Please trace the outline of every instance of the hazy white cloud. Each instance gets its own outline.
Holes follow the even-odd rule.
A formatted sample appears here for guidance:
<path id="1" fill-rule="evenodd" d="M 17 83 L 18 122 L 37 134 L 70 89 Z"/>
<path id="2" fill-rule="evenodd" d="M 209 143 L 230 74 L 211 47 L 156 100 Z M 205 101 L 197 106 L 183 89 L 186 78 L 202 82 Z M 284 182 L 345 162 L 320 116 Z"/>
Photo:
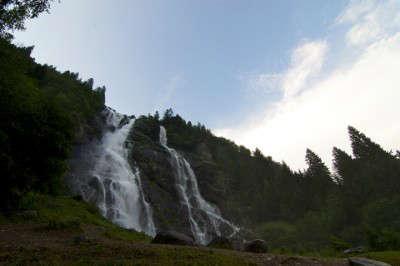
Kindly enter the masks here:
<path id="1" fill-rule="evenodd" d="M 347 32 L 346 37 L 348 44 L 354 46 L 367 45 L 376 40 L 387 37 L 395 31 L 397 30 L 400 25 L 400 4 L 398 0 L 352 0 L 347 7 L 337 18 L 335 23 L 342 24 L 351 24 L 351 29 Z"/>
<path id="2" fill-rule="evenodd" d="M 244 76 L 246 77 L 241 76 L 240 79 L 246 83 L 246 86 L 254 92 L 273 92 L 279 87 L 282 82 L 283 76 L 283 74 L 278 73 L 274 73 L 270 74 L 269 73 L 265 74 L 257 74 L 249 76 Z"/>
<path id="3" fill-rule="evenodd" d="M 158 101 L 154 109 L 160 111 L 166 110 L 166 109 L 171 107 L 172 105 L 171 103 L 173 99 L 174 94 L 181 88 L 184 87 L 185 81 L 182 75 L 174 75 L 169 78 L 164 87 L 160 89 L 159 96 L 155 97 Z"/>
<path id="4" fill-rule="evenodd" d="M 278 89 L 281 90 L 285 98 L 289 98 L 296 95 L 304 89 L 310 79 L 318 74 L 322 67 L 328 47 L 327 41 L 318 41 L 304 42 L 295 49 L 292 53 L 289 68 L 283 73 L 263 73 L 249 77 L 247 81 L 249 87 L 255 91 L 260 90 L 273 91 Z"/>
<path id="5" fill-rule="evenodd" d="M 318 41 L 305 43 L 294 49 L 291 62 L 287 70 L 282 75 L 278 84 L 284 92 L 284 96 L 279 102 L 266 106 L 264 114 L 252 115 L 258 120 L 248 120 L 234 128 L 216 129 L 215 133 L 232 139 L 239 143 L 253 148 L 258 147 L 267 155 L 271 155 L 275 160 L 283 160 L 296 169 L 305 167 L 304 161 L 305 149 L 310 148 L 319 154 L 330 166 L 332 146 L 337 146 L 349 151 L 350 147 L 347 134 L 347 126 L 352 125 L 359 129 L 386 148 L 400 148 L 400 125 L 397 121 L 400 114 L 398 104 L 400 97 L 400 76 L 397 72 L 400 68 L 400 30 L 393 25 L 389 28 L 380 26 L 380 33 L 368 41 L 368 45 L 359 46 L 360 52 L 359 56 L 349 63 L 349 58 L 335 58 L 337 67 L 327 72 L 321 70 L 329 43 Z M 351 34 L 355 26 L 364 23 L 365 17 L 372 16 L 386 16 L 383 7 L 399 7 L 392 1 L 352 1 L 337 19 L 340 23 L 350 23 L 345 39 Z M 268 78 L 270 74 L 266 73 L 259 76 Z M 314 82 L 310 83 L 309 78 L 316 76 Z M 379 22 L 385 20 L 380 17 L 375 19 Z"/>
<path id="6" fill-rule="evenodd" d="M 294 50 L 291 60 L 291 64 L 288 70 L 285 74 L 282 81 L 282 87 L 284 94 L 286 98 L 293 96 L 297 94 L 307 85 L 307 81 L 315 75 L 319 73 L 323 64 L 325 57 L 327 51 L 328 45 L 326 41 L 314 41 L 312 42 L 307 42 L 301 45 Z"/>

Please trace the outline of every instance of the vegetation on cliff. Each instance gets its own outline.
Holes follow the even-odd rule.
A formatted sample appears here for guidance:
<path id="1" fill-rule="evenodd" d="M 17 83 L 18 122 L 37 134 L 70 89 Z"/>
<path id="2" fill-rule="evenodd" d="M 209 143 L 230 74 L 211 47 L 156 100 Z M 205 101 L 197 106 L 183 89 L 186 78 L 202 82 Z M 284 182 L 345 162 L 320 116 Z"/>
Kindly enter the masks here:
<path id="1" fill-rule="evenodd" d="M 400 214 L 397 207 L 400 203 L 398 192 L 400 188 L 400 160 L 398 156 L 386 151 L 352 126 L 348 128 L 353 151 L 353 157 L 336 148 L 333 149 L 334 161 L 334 170 L 332 174 L 319 156 L 310 150 L 306 151 L 306 161 L 309 167 L 303 171 L 293 171 L 284 163 L 277 163 L 257 150 L 253 152 L 226 139 L 217 137 L 202 125 L 193 125 L 168 109 L 162 118 L 158 114 L 139 117 L 135 124 L 135 129 L 142 138 L 136 138 L 138 148 L 144 145 L 151 150 L 157 149 L 159 125 L 165 126 L 167 130 L 169 145 L 183 153 L 190 161 L 197 176 L 201 192 L 205 198 L 219 206 L 224 215 L 250 230 L 252 235 L 267 239 L 272 248 L 298 252 L 309 250 L 333 249 L 342 250 L 353 245 L 366 245 L 375 250 L 400 249 Z M 152 172 L 152 179 L 158 180 L 156 174 L 164 171 Z M 161 166 L 154 161 L 153 169 Z"/>
<path id="2" fill-rule="evenodd" d="M 352 156 L 337 148 L 333 148 L 334 168 L 333 174 L 316 153 L 310 150 L 306 151 L 307 170 L 294 172 L 284 163 L 277 163 L 257 149 L 253 152 L 226 139 L 215 136 L 201 124 L 193 125 L 168 109 L 162 118 L 158 114 L 140 117 L 135 123 L 134 129 L 128 140 L 134 142 L 130 157 L 134 159 L 143 173 L 143 183 L 153 206 L 159 229 L 168 228 L 172 225 L 187 229 L 187 224 L 173 204 L 180 201 L 171 185 L 165 153 L 157 144 L 160 124 L 166 127 L 170 146 L 180 151 L 190 162 L 197 176 L 201 192 L 206 199 L 219 207 L 224 215 L 245 228 L 245 234 L 265 238 L 273 250 L 297 252 L 330 249 L 342 250 L 353 245 L 368 245 L 371 250 L 400 250 L 400 155 L 387 152 L 355 128 L 348 127 L 353 152 Z M 109 249 L 114 256 L 122 245 L 127 259 L 158 260 L 172 264 L 181 258 L 186 261 L 203 263 L 207 261 L 229 265 L 244 262 L 225 254 L 216 254 L 208 250 L 174 249 L 170 247 L 165 252 L 165 247 L 133 246 L 106 241 L 113 239 L 138 242 L 149 240 L 141 234 L 118 228 L 100 217 L 95 209 L 78 200 L 66 197 L 55 197 L 64 187 L 62 180 L 73 145 L 100 134 L 100 130 L 93 122 L 97 115 L 104 107 L 105 87 L 93 89 L 93 80 L 82 81 L 75 72 L 61 73 L 51 66 L 37 64 L 31 56 L 32 47 L 18 47 L 12 44 L 9 30 L 23 28 L 24 19 L 34 17 L 49 8 L 48 1 L 21 1 L 7 0 L 0 2 L 0 165 L 1 172 L 0 208 L 6 214 L 15 213 L 8 210 L 20 209 L 19 216 L 0 216 L 1 223 L 32 223 L 36 225 L 31 236 L 38 237 L 35 230 L 68 230 L 67 234 L 80 233 L 86 225 L 99 226 L 107 240 L 98 245 L 92 243 L 76 248 L 68 246 L 77 260 L 81 254 L 79 250 L 93 255 L 104 254 Z M 48 241 L 49 246 L 41 255 L 34 249 L 28 249 L 24 260 L 37 256 L 39 261 L 59 247 Z M 13 249 L 1 252 L 0 261 L 6 261 L 18 252 L 18 242 Z M 63 257 L 54 257 L 56 263 L 62 261 Z"/>
<path id="3" fill-rule="evenodd" d="M 33 47 L 17 47 L 8 40 L 1 38 L 0 43 L 0 165 L 1 173 L 0 208 L 15 208 L 18 204 L 18 199 L 28 191 L 38 191 L 53 194 L 58 193 L 63 187 L 61 178 L 66 170 L 66 162 L 73 143 L 78 140 L 80 132 L 84 130 L 91 134 L 96 134 L 95 127 L 88 126 L 95 115 L 103 108 L 105 88 L 98 88 L 93 90 L 93 80 L 83 81 L 78 78 L 78 74 L 69 72 L 60 73 L 52 66 L 36 64 L 30 55 Z"/>

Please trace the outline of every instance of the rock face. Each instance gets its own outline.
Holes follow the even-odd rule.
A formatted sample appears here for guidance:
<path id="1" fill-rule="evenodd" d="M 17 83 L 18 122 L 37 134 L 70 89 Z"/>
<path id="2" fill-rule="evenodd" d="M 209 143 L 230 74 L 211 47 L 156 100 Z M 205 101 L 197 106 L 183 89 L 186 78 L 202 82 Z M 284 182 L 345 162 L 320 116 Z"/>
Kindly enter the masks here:
<path id="1" fill-rule="evenodd" d="M 344 254 L 348 254 L 361 253 L 365 251 L 365 248 L 361 246 L 357 246 L 359 247 L 355 247 L 347 249 L 343 251 Z"/>
<path id="2" fill-rule="evenodd" d="M 266 253 L 268 250 L 267 245 L 265 241 L 261 239 L 256 239 L 245 243 L 244 246 L 244 251 L 248 252 L 259 253 Z"/>
<path id="3" fill-rule="evenodd" d="M 175 178 L 173 175 L 174 172 L 168 160 L 168 154 L 161 146 L 157 144 L 156 140 L 152 140 L 149 135 L 143 134 L 140 128 L 136 128 L 136 124 L 129 139 L 134 143 L 134 147 L 130 152 L 129 156 L 132 158 L 129 162 L 135 162 L 140 170 L 143 189 L 148 200 L 153 210 L 153 219 L 158 231 L 170 231 L 181 232 L 186 235 L 191 235 L 190 224 L 189 220 L 187 219 L 188 215 L 186 209 L 181 206 L 179 196 L 175 187 Z"/>
<path id="4" fill-rule="evenodd" d="M 157 234 L 153 240 L 152 243 L 157 244 L 162 244 L 181 245 L 194 246 L 195 244 L 193 238 L 190 237 L 184 234 L 174 231 L 162 231 L 158 233 Z"/>
<path id="5" fill-rule="evenodd" d="M 171 231 L 182 232 L 183 234 L 193 236 L 196 243 L 203 244 L 208 244 L 208 242 L 218 236 L 231 236 L 234 232 L 233 228 L 221 217 L 219 212 L 212 211 L 215 205 L 212 199 L 207 192 L 212 191 L 203 183 L 210 183 L 203 178 L 204 174 L 198 180 L 198 187 L 190 178 L 192 169 L 187 168 L 188 162 L 181 158 L 187 158 L 191 157 L 182 152 L 173 150 L 160 143 L 160 127 L 158 123 L 152 123 L 139 118 L 135 123 L 127 141 L 133 143 L 132 148 L 129 153 L 131 165 L 138 167 L 140 171 L 143 189 L 149 203 L 152 207 L 153 211 L 153 217 L 158 231 Z M 203 146 L 202 153 L 208 154 Z M 200 199 L 199 194 L 203 195 L 204 192 L 205 197 Z M 193 169 L 193 170 L 197 176 L 197 169 Z M 211 193 L 216 196 L 219 193 Z M 208 203 L 211 198 L 211 204 Z M 203 155 L 206 157 L 211 155 Z M 178 156 L 173 157 L 174 154 Z"/>
<path id="6" fill-rule="evenodd" d="M 130 117 L 120 114 L 109 108 L 106 108 L 99 114 L 102 118 L 102 133 L 100 138 L 94 138 L 83 144 L 76 145 L 73 156 L 70 161 L 70 170 L 66 178 L 69 186 L 73 194 L 81 195 L 84 200 L 92 203 L 98 207 L 102 215 L 116 224 L 122 227 L 144 232 L 149 235 L 154 236 L 156 232 L 152 218 L 152 212 L 142 188 L 140 180 L 140 174 L 138 170 L 135 166 L 130 164 L 128 157 L 128 150 L 131 150 L 132 143 L 127 141 L 127 137 L 134 122 Z"/>
<path id="7" fill-rule="evenodd" d="M 155 228 L 153 233 L 171 231 L 179 232 L 194 239 L 196 243 L 206 244 L 217 236 L 229 237 L 236 234 L 231 225 L 220 221 L 225 219 L 215 221 L 209 217 L 217 217 L 211 213 L 203 210 L 206 202 L 211 206 L 221 210 L 216 219 L 220 217 L 229 218 L 233 217 L 225 207 L 230 204 L 224 193 L 225 182 L 218 182 L 218 175 L 220 171 L 213 159 L 209 146 L 202 142 L 189 146 L 194 148 L 189 151 L 176 150 L 178 154 L 185 158 L 197 177 L 198 189 L 202 196 L 202 200 L 188 194 L 186 207 L 180 193 L 184 188 L 177 183 L 179 173 L 184 172 L 185 176 L 189 175 L 184 167 L 178 171 L 171 155 L 166 148 L 161 145 L 159 140 L 160 122 L 154 120 L 137 118 L 130 129 L 125 141 L 120 144 L 126 146 L 126 159 L 131 169 L 137 169 L 137 175 L 140 176 L 140 181 L 135 181 L 141 188 L 139 195 L 140 201 L 150 206 Z M 82 130 L 80 141 L 76 143 L 71 160 L 69 162 L 70 170 L 66 177 L 67 182 L 73 194 L 82 195 L 83 199 L 97 205 L 105 217 L 121 225 L 121 216 L 114 206 L 119 192 L 123 188 L 109 177 L 117 176 L 117 171 L 108 167 L 98 167 L 106 169 L 100 172 L 104 178 L 100 180 L 98 173 L 93 171 L 93 165 L 107 165 L 114 162 L 112 154 L 103 157 L 105 146 L 104 135 L 116 134 L 131 121 L 131 117 L 123 116 L 116 125 L 108 123 L 109 113 L 116 112 L 107 108 L 104 112 L 100 113 L 94 122 L 97 134 L 87 133 L 87 129 Z M 129 213 L 143 213 L 147 208 L 141 207 L 139 211 Z M 170 136 L 180 139 L 180 135 L 172 132 Z M 204 241 L 198 241 L 199 236 L 206 236 Z M 145 224 L 139 216 L 139 222 L 134 224 Z M 129 207 L 132 200 L 125 200 Z M 138 219 L 130 214 L 128 218 Z M 192 233 L 198 231 L 202 234 Z M 147 233 L 149 230 L 141 230 Z M 197 224 L 193 224 L 194 219 Z"/>

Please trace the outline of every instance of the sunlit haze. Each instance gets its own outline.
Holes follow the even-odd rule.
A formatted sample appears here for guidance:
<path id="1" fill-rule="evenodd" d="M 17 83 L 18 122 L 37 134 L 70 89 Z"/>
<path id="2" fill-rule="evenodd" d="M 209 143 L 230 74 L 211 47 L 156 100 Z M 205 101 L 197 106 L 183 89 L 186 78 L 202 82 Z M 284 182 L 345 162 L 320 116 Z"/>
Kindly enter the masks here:
<path id="1" fill-rule="evenodd" d="M 346 126 L 352 125 L 386 148 L 400 148 L 399 100 L 400 68 L 400 2 L 396 0 L 282 1 L 137 1 L 123 0 L 117 1 L 69 0 L 53 3 L 51 12 L 28 22 L 26 31 L 15 33 L 15 43 L 35 46 L 33 54 L 37 62 L 52 64 L 62 71 L 77 71 L 83 79 L 94 78 L 96 86 L 106 85 L 106 104 L 122 113 L 141 115 L 171 108 L 187 120 L 198 121 L 210 128 L 215 134 L 228 138 L 253 150 L 257 147 L 265 154 L 278 161 L 284 161 L 295 169 L 305 168 L 304 156 L 306 148 L 313 149 L 330 167 L 332 159 L 331 152 L 334 145 L 350 152 Z"/>

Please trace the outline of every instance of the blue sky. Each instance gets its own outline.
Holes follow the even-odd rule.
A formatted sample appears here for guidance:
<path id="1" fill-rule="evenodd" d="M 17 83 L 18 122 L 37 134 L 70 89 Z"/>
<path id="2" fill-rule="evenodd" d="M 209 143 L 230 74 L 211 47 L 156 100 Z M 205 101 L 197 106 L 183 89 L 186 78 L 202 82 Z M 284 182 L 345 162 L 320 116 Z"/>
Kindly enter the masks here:
<path id="1" fill-rule="evenodd" d="M 382 81 L 368 74 L 361 80 L 357 71 L 391 73 L 376 63 L 372 49 L 380 49 L 377 56 L 382 60 L 387 52 L 391 54 L 382 66 L 398 67 L 393 63 L 397 55 L 397 35 L 400 25 L 400 8 L 397 0 L 273 1 L 216 0 L 197 1 L 193 0 L 147 1 L 65 0 L 53 5 L 50 13 L 28 23 L 26 31 L 17 33 L 15 42 L 27 45 L 36 45 L 33 55 L 38 62 L 52 64 L 60 70 L 79 72 L 83 78 L 93 77 L 98 85 L 107 86 L 107 104 L 125 114 L 145 114 L 171 107 L 188 120 L 203 122 L 216 133 L 253 148 L 260 147 L 263 152 L 278 160 L 284 160 L 297 169 L 303 167 L 305 147 L 312 148 L 330 164 L 330 149 L 335 145 L 349 147 L 346 141 L 346 125 L 352 124 L 393 149 L 400 143 L 396 137 L 400 129 L 387 119 L 383 125 L 379 117 L 372 119 L 375 109 L 385 109 L 377 116 L 399 115 L 398 111 L 385 106 L 388 98 L 393 98 L 394 88 L 389 84 L 385 87 L 381 86 Z M 332 116 L 331 112 L 335 107 L 343 105 L 343 98 L 363 94 L 369 92 L 365 100 L 356 97 L 343 108 L 347 114 Z M 380 85 L 360 93 L 353 85 L 366 80 Z M 372 69 L 360 67 L 367 59 Z M 392 83 L 396 81 L 394 75 L 384 77 Z M 378 126 L 385 127 L 387 131 L 377 130 Z M 322 101 L 314 101 L 319 96 Z"/>
<path id="2" fill-rule="evenodd" d="M 255 107 L 272 95 L 252 97 L 240 81 L 241 75 L 263 71 L 279 71 L 287 66 L 290 49 L 304 38 L 312 38 L 325 34 L 328 23 L 333 19 L 344 5 L 344 1 L 300 1 L 250 1 L 183 1 L 139 1 L 123 0 L 113 1 L 69 0 L 54 4 L 51 13 L 29 23 L 27 31 L 17 34 L 17 40 L 26 44 L 34 44 L 36 48 L 34 54 L 38 61 L 53 64 L 62 70 L 68 69 L 81 73 L 83 77 L 94 77 L 98 84 L 107 85 L 107 104 L 124 113 L 146 113 L 171 107 L 188 119 L 205 123 L 210 127 L 219 127 L 233 124 L 253 111 L 249 106 Z"/>

